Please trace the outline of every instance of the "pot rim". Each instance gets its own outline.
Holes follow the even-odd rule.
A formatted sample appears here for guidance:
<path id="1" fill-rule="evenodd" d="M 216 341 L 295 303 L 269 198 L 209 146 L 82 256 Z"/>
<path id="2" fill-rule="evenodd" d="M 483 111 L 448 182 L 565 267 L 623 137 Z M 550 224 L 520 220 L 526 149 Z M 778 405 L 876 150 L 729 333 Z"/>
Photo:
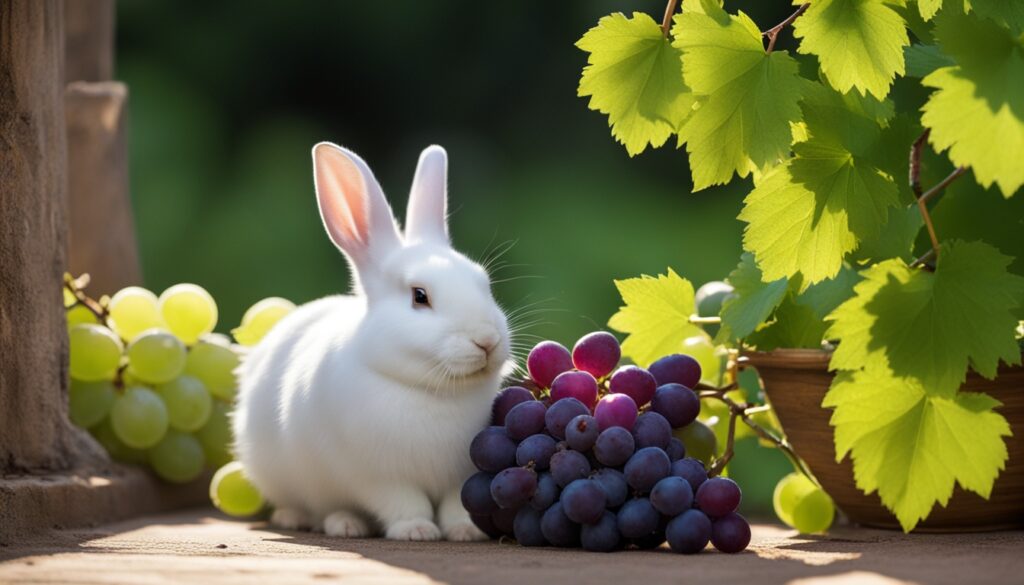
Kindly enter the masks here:
<path id="1" fill-rule="evenodd" d="M 832 352 L 824 349 L 792 348 L 780 348 L 769 351 L 760 351 L 752 350 L 743 352 L 742 356 L 749 365 L 756 367 L 771 367 L 807 370 L 820 370 L 827 371 Z"/>

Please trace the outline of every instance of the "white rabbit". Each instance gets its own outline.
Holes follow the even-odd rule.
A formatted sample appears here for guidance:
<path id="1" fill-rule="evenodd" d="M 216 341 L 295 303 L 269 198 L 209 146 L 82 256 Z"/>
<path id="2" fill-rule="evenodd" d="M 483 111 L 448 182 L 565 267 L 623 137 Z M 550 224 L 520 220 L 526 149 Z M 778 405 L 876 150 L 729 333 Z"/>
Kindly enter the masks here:
<path id="1" fill-rule="evenodd" d="M 439 145 L 422 151 L 411 190 L 405 234 L 400 236 L 390 208 L 367 164 L 353 152 L 327 142 L 313 147 L 315 185 L 321 217 L 331 240 L 344 252 L 353 270 L 353 294 L 327 297 L 302 306 L 277 324 L 246 358 L 240 369 L 240 389 L 233 423 L 238 456 L 248 476 L 275 507 L 271 522 L 280 527 L 322 529 L 330 536 L 359 537 L 382 533 L 388 538 L 400 540 L 474 540 L 486 538 L 472 523 L 460 500 L 461 483 L 474 471 L 467 452 L 473 436 L 488 423 L 492 403 L 510 350 L 506 317 L 493 299 L 486 270 L 451 248 L 446 223 L 447 154 Z"/>

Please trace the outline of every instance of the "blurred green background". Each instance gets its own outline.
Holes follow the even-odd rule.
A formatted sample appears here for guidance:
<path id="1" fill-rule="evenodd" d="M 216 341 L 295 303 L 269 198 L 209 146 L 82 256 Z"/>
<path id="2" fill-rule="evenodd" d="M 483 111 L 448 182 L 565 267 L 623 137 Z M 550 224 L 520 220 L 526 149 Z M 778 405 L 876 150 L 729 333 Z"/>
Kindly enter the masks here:
<path id="1" fill-rule="evenodd" d="M 299 303 L 348 289 L 346 262 L 326 238 L 316 211 L 311 175 L 310 147 L 327 139 L 354 149 L 369 163 L 401 218 L 419 150 L 434 142 L 447 148 L 450 158 L 451 231 L 456 247 L 478 260 L 506 242 L 516 242 L 502 258 L 510 265 L 494 275 L 496 294 L 506 310 L 534 303 L 542 310 L 526 333 L 571 344 L 582 334 L 602 327 L 621 303 L 611 279 L 663 272 L 669 265 L 696 284 L 723 277 L 737 264 L 743 225 L 735 219 L 750 180 L 692 194 L 685 152 L 670 144 L 632 159 L 610 136 L 606 117 L 589 109 L 575 91 L 586 56 L 573 43 L 602 16 L 617 11 L 645 11 L 660 22 L 666 3 L 586 0 L 483 3 L 465 1 L 397 2 L 292 1 L 208 2 L 199 7 L 165 0 L 118 3 L 117 77 L 129 84 L 131 183 L 146 286 L 157 292 L 177 282 L 196 282 L 209 290 L 219 302 L 221 332 L 237 325 L 244 310 L 260 298 L 280 295 Z M 764 512 L 777 477 L 791 468 L 776 452 L 745 445 L 731 470 L 745 488 L 747 511 Z M 751 2 L 731 2 L 766 29 L 793 11 L 788 2 Z M 790 33 L 782 34 L 777 48 L 793 47 Z"/>

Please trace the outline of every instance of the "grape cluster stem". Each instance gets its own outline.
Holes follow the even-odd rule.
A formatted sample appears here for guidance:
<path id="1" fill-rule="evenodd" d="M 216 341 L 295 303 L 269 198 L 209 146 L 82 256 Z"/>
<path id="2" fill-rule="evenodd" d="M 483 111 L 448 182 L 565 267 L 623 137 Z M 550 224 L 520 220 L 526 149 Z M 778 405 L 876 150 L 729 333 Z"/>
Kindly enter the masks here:
<path id="1" fill-rule="evenodd" d="M 88 273 L 83 273 L 77 278 L 73 277 L 69 274 L 64 274 L 64 287 L 76 297 L 77 303 L 85 307 L 97 317 L 102 322 L 106 324 L 109 313 L 107 309 L 102 304 L 87 296 L 84 292 L 90 281 L 90 277 Z"/>

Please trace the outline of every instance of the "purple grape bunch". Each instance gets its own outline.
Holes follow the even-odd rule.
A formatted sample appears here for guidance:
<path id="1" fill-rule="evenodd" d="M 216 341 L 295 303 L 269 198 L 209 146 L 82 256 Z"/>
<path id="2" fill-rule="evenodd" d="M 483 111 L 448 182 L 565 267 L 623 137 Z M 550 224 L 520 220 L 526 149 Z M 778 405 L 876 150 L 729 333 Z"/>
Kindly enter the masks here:
<path id="1" fill-rule="evenodd" d="M 651 549 L 667 543 L 671 550 L 684 554 L 699 553 L 710 543 L 721 552 L 736 553 L 745 549 L 750 542 L 750 526 L 737 511 L 741 498 L 740 488 L 732 479 L 708 476 L 704 462 L 686 455 L 686 446 L 675 431 L 696 423 L 701 401 L 693 390 L 701 376 L 699 363 L 690 356 L 675 354 L 661 358 L 646 369 L 633 365 L 619 366 L 622 351 L 616 338 L 608 332 L 592 332 L 579 340 L 571 351 L 554 341 L 538 343 L 526 359 L 530 380 L 523 385 L 506 388 L 494 400 L 491 425 L 481 430 L 470 446 L 470 456 L 478 470 L 462 487 L 462 502 L 476 525 L 491 537 L 511 537 L 524 546 L 581 547 L 587 551 L 606 552 L 628 548 Z"/>

